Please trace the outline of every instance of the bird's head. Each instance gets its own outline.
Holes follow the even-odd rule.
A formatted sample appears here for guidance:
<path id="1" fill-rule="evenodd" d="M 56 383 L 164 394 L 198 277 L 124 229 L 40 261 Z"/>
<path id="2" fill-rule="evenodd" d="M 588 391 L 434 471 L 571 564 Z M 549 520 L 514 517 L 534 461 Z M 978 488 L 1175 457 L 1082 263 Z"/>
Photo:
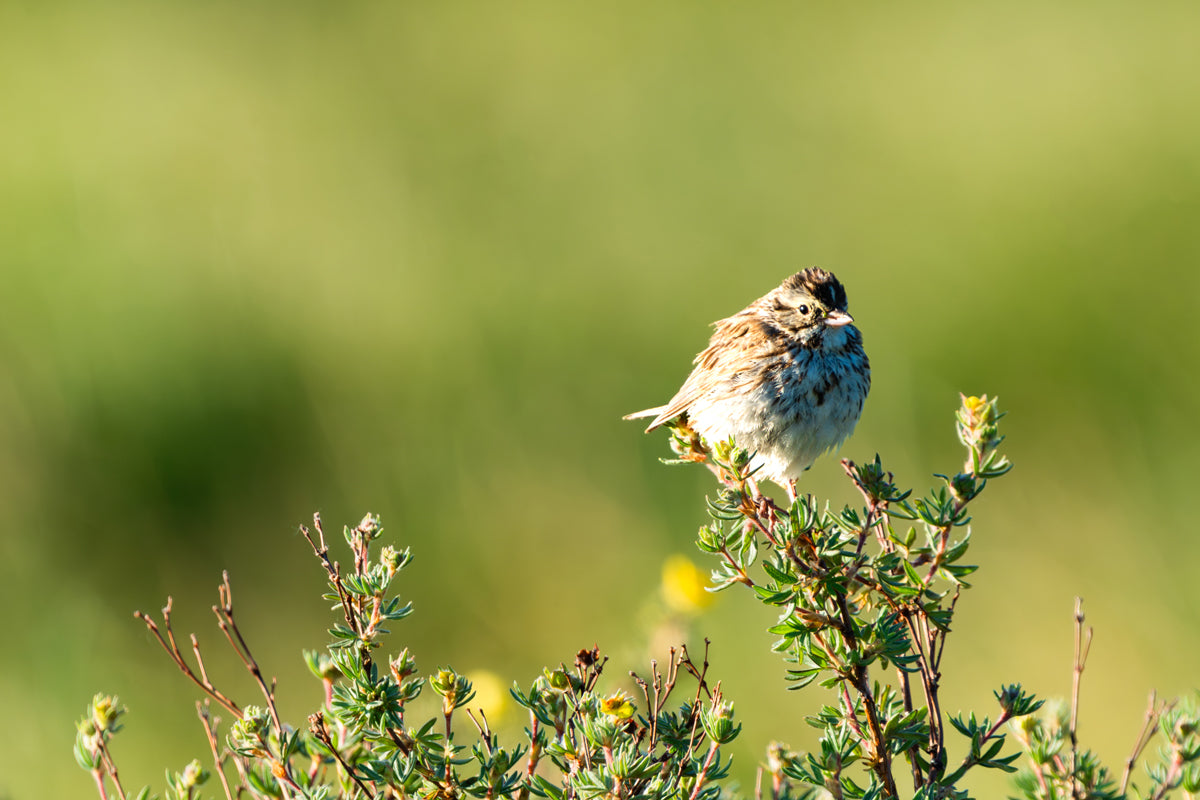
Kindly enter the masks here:
<path id="1" fill-rule="evenodd" d="M 827 334 L 848 327 L 854 321 L 847 311 L 847 301 L 845 289 L 833 274 L 825 270 L 813 267 L 799 272 L 786 279 L 778 288 L 765 298 L 767 307 L 777 324 L 803 341 L 823 341 Z"/>

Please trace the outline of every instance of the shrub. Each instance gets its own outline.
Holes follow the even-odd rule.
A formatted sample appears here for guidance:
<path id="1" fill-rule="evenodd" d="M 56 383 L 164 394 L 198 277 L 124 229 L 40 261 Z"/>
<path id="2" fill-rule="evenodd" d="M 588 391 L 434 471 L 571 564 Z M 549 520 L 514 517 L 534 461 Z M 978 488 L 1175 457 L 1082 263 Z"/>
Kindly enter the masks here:
<path id="1" fill-rule="evenodd" d="M 720 484 L 696 543 L 712 560 L 716 591 L 735 588 L 778 612 L 775 649 L 789 663 L 786 678 L 796 690 L 815 683 L 833 690 L 836 701 L 808 719 L 821 733 L 817 750 L 800 754 L 774 743 L 759 770 L 755 796 L 781 800 L 813 798 L 967 798 L 962 779 L 973 770 L 1016 771 L 1021 752 L 1006 747 L 1010 731 L 1027 758 L 1013 785 L 1023 798 L 1165 798 L 1176 788 L 1190 794 L 1200 786 L 1200 719 L 1194 704 L 1152 702 L 1120 783 L 1077 739 L 1078 690 L 1091 638 L 1078 604 L 1072 703 L 1040 716 L 1041 702 L 1015 684 L 998 688 L 994 716 L 948 715 L 940 702 L 941 662 L 956 608 L 976 567 L 968 564 L 970 505 L 1011 463 L 1001 454 L 996 401 L 964 396 L 956 429 L 967 454 L 963 467 L 920 498 L 898 487 L 877 456 L 870 464 L 841 463 L 863 504 L 834 511 L 805 495 L 783 505 L 761 492 L 748 468 L 750 455 L 729 441 L 709 447 L 682 421 L 672 425 L 673 462 L 705 464 Z M 393 593 L 392 584 L 410 562 L 410 552 L 379 543 L 382 527 L 371 514 L 343 535 L 351 557 L 347 569 L 332 559 L 319 516 L 302 531 L 326 571 L 336 618 L 328 650 L 304 656 L 323 689 L 323 702 L 300 729 L 281 721 L 273 693 L 236 622 L 231 584 L 225 575 L 216 612 L 218 626 L 259 687 L 260 705 L 239 704 L 211 683 L 195 636 L 186 654 L 172 628 L 170 598 L 159 620 L 137 613 L 179 670 L 207 695 L 196 707 L 211 750 L 211 771 L 196 760 L 168 777 L 167 798 L 191 798 L 215 775 L 225 798 L 484 798 L 572 800 L 711 799 L 732 793 L 722 749 L 740 734 L 733 706 L 710 671 L 707 650 L 699 664 L 683 645 L 622 688 L 604 685 L 605 659 L 597 649 L 581 650 L 571 666 L 551 667 L 510 694 L 529 713 L 523 741 L 503 744 L 485 715 L 471 708 L 475 688 L 467 677 L 446 666 L 423 678 L 410 652 L 380 658 L 380 637 L 412 611 Z M 100 797 L 126 797 L 109 745 L 125 709 L 114 698 L 98 694 L 77 729 L 76 760 L 93 775 Z M 1130 786 L 1134 767 L 1157 732 L 1163 741 L 1160 761 L 1147 769 L 1145 790 Z M 426 689 L 440 697 L 440 712 L 430 719 L 410 719 L 409 704 Z M 222 736 L 214 707 L 234 720 Z"/>

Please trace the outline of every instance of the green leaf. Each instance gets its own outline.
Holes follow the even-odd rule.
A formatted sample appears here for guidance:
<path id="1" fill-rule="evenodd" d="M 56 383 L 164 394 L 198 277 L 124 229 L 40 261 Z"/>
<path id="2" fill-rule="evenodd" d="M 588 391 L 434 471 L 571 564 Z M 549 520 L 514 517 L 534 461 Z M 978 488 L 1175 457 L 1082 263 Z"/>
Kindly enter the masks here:
<path id="1" fill-rule="evenodd" d="M 763 560 L 762 565 L 764 571 L 771 578 L 780 584 L 790 585 L 796 583 L 796 576 L 791 572 L 790 568 L 786 569 L 779 566 L 775 563 L 773 559 Z"/>
<path id="2" fill-rule="evenodd" d="M 87 771 L 93 771 L 99 764 L 99 754 L 94 755 L 85 747 L 83 740 L 82 735 L 76 737 L 74 752 L 76 760 L 80 767 Z"/>
<path id="3" fill-rule="evenodd" d="M 924 584 L 923 579 L 908 560 L 901 560 L 901 565 L 903 570 L 911 585 L 915 588 L 922 589 Z"/>
<path id="4" fill-rule="evenodd" d="M 819 677 L 823 670 L 818 667 L 793 670 L 788 670 L 785 679 L 793 684 L 786 688 L 791 691 L 800 689 L 806 687 Z"/>
<path id="5" fill-rule="evenodd" d="M 753 589 L 763 603 L 771 605 L 784 605 L 789 603 L 795 598 L 795 591 L 790 589 L 775 591 L 761 585 L 755 585 Z"/>

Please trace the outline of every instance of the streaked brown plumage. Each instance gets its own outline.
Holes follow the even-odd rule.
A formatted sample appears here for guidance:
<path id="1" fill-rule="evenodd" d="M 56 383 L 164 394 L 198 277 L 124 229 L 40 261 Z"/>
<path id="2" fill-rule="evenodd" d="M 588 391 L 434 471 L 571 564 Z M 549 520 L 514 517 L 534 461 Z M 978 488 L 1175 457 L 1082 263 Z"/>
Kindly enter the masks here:
<path id="1" fill-rule="evenodd" d="M 870 387 L 870 370 L 861 335 L 847 311 L 845 288 L 830 272 L 812 267 L 790 276 L 778 287 L 729 318 L 718 321 L 708 347 L 695 358 L 693 371 L 673 398 L 666 405 L 630 414 L 626 419 L 653 417 L 647 432 L 685 413 L 691 424 L 709 443 L 733 437 L 739 446 L 755 454 L 751 464 L 761 476 L 787 487 L 822 454 L 840 444 L 854 430 Z"/>

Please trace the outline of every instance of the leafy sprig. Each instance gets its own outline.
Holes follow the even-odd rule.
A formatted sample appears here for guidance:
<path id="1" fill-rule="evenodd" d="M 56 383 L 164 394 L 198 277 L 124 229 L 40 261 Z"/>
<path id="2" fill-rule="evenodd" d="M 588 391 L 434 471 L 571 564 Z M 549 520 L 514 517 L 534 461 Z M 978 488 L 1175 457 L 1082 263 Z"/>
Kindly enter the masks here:
<path id="1" fill-rule="evenodd" d="M 733 442 L 706 443 L 682 418 L 671 424 L 674 463 L 703 463 L 718 479 L 718 492 L 706 502 L 711 522 L 698 531 L 696 546 L 711 558 L 714 591 L 736 590 L 776 611 L 772 632 L 792 690 L 816 684 L 833 690 L 832 700 L 807 720 L 821 733 L 814 751 L 800 754 L 774 742 L 759 769 L 755 800 L 968 798 L 965 781 L 975 770 L 1015 771 L 1020 753 L 1008 750 L 1008 733 L 1014 734 L 1027 762 L 1013 786 L 1027 800 L 1136 798 L 1162 800 L 1179 790 L 1190 796 L 1200 790 L 1200 715 L 1193 701 L 1161 703 L 1153 696 L 1120 782 L 1078 739 L 1078 708 L 1092 635 L 1077 604 L 1071 705 L 1046 706 L 1016 683 L 995 690 L 996 711 L 948 714 L 941 701 L 942 662 L 958 605 L 977 568 L 969 562 L 971 504 L 1012 466 L 1002 452 L 997 403 L 985 397 L 964 397 L 956 415 L 956 433 L 966 452 L 962 468 L 922 496 L 900 486 L 878 457 L 866 463 L 841 462 L 861 502 L 835 510 L 790 487 L 783 505 L 761 491 L 749 466 L 752 457 Z M 388 798 L 515 800 L 711 800 L 734 794 L 726 749 L 742 731 L 720 682 L 710 677 L 708 640 L 698 664 L 683 645 L 624 685 L 613 685 L 598 647 L 586 648 L 509 693 L 529 715 L 523 738 L 505 745 L 476 701 L 473 681 L 447 665 L 423 676 L 409 649 L 383 658 L 384 635 L 414 610 L 393 588 L 412 560 L 410 551 L 382 545 L 379 518 L 369 515 L 343 535 L 349 555 L 346 568 L 332 558 L 319 517 L 301 531 L 325 572 L 334 619 L 327 648 L 303 656 L 320 687 L 320 706 L 300 728 L 285 724 L 276 708 L 274 679 L 267 680 L 237 623 L 230 577 L 224 574 L 214 615 L 226 642 L 255 681 L 260 698 L 240 703 L 212 683 L 196 636 L 185 652 L 173 630 L 170 597 L 159 619 L 136 613 L 178 669 L 206 695 L 195 707 L 211 753 L 211 770 L 195 760 L 166 776 L 166 800 L 193 800 L 214 774 L 224 797 L 369 800 Z M 113 697 L 97 694 L 77 728 L 75 759 L 93 778 L 101 800 L 126 797 L 110 747 L 126 709 Z M 434 717 L 413 720 L 412 703 L 429 687 L 440 700 Z M 1155 737 L 1163 742 L 1141 789 L 1132 774 Z M 214 706 L 233 719 L 223 734 Z M 151 800 L 149 788 L 131 796 Z"/>

